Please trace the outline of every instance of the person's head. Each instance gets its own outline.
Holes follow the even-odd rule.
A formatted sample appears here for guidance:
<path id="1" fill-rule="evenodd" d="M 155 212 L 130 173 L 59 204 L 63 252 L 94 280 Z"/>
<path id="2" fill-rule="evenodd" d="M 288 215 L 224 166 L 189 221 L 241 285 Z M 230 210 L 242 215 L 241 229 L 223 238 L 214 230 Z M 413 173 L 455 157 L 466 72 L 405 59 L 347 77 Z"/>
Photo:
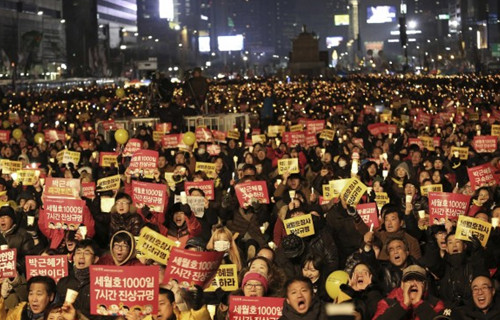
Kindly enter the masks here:
<path id="1" fill-rule="evenodd" d="M 65 320 L 63 316 L 62 307 L 62 305 L 58 304 L 54 304 L 47 306 L 47 307 L 44 312 L 44 320 Z"/>
<path id="2" fill-rule="evenodd" d="M 128 194 L 120 192 L 116 195 L 115 200 L 115 204 L 116 212 L 119 214 L 125 214 L 130 212 L 130 207 L 132 203 L 132 198 Z"/>
<path id="3" fill-rule="evenodd" d="M 188 204 L 177 203 L 175 204 L 174 204 L 171 211 L 172 213 L 172 220 L 175 225 L 179 228 L 183 226 L 185 224 L 186 220 L 186 215 L 188 215 L 190 210 L 191 210 Z"/>
<path id="4" fill-rule="evenodd" d="M 410 299 L 415 299 L 418 294 L 418 287 L 423 285 L 423 290 L 422 294 L 425 293 L 426 287 L 426 270 L 422 267 L 418 265 L 410 265 L 404 269 L 401 282 L 401 288 L 403 288 L 406 284 L 410 284 L 409 291 Z"/>
<path id="5" fill-rule="evenodd" d="M 288 305 L 294 309 L 297 313 L 302 314 L 307 313 L 312 304 L 313 298 L 313 287 L 312 283 L 310 279 L 305 277 L 296 277 L 289 280 L 285 283 L 286 295 L 286 301 Z"/>
<path id="6" fill-rule="evenodd" d="M 491 222 L 490 221 L 490 217 L 488 213 L 483 211 L 480 211 L 474 214 L 474 218 L 478 219 L 487 223 Z"/>
<path id="7" fill-rule="evenodd" d="M 260 273 L 252 271 L 248 271 L 245 275 L 242 282 L 242 287 L 244 296 L 249 297 L 263 297 L 267 291 L 268 287 L 268 282 L 266 277 Z"/>
<path id="8" fill-rule="evenodd" d="M 409 173 L 409 169 L 408 165 L 404 162 L 402 162 L 396 167 L 394 172 L 396 177 L 400 179 L 409 178 L 410 174 Z"/>
<path id="9" fill-rule="evenodd" d="M 473 198 L 476 198 L 479 205 L 483 205 L 484 204 L 491 199 L 491 197 L 489 189 L 486 187 L 482 187 L 475 191 L 475 197 Z"/>
<path id="10" fill-rule="evenodd" d="M 175 306 L 175 297 L 172 291 L 167 289 L 161 288 L 159 289 L 158 304 L 158 313 L 156 317 L 155 318 L 154 316 L 155 320 L 168 320 L 173 315 L 173 311 Z"/>
<path id="11" fill-rule="evenodd" d="M 413 198 L 417 192 L 417 186 L 415 181 L 411 180 L 407 180 L 404 185 L 404 191 L 405 195 L 411 195 Z"/>
<path id="12" fill-rule="evenodd" d="M 98 248 L 94 241 L 90 239 L 85 239 L 77 242 L 74 252 L 73 259 L 74 263 L 74 267 L 79 270 L 87 268 L 91 265 L 96 263 L 98 261 L 99 257 L 97 253 Z"/>
<path id="13" fill-rule="evenodd" d="M 402 268 L 406 265 L 407 259 L 410 254 L 407 243 L 404 238 L 393 238 L 388 240 L 386 248 L 388 256 L 389 256 L 389 260 L 393 265 L 397 267 Z"/>
<path id="14" fill-rule="evenodd" d="M 322 271 L 323 267 L 323 258 L 317 255 L 309 254 L 304 260 L 302 264 L 302 275 L 307 278 L 311 280 L 312 283 L 315 283 L 320 277 L 320 272 Z"/>
<path id="15" fill-rule="evenodd" d="M 358 291 L 366 289 L 366 287 L 372 283 L 372 275 L 373 275 L 370 269 L 367 264 L 362 263 L 358 263 L 352 271 L 352 273 L 350 277 L 350 283 L 353 283 L 352 288 L 356 291 Z"/>
<path id="16" fill-rule="evenodd" d="M 132 248 L 132 241 L 130 235 L 126 232 L 121 232 L 119 231 L 113 236 L 112 241 L 112 254 L 118 264 L 121 264 L 129 258 Z"/>
<path id="17" fill-rule="evenodd" d="M 449 255 L 458 254 L 462 253 L 465 247 L 465 245 L 463 241 L 455 237 L 455 232 L 451 232 L 446 236 L 446 240 L 447 252 Z"/>
<path id="18" fill-rule="evenodd" d="M 416 150 L 412 152 L 411 158 L 411 162 L 414 167 L 419 166 L 422 160 L 422 155 L 420 150 Z"/>
<path id="19" fill-rule="evenodd" d="M 39 314 L 44 312 L 49 305 L 53 302 L 56 294 L 56 285 L 55 281 L 51 278 L 47 276 L 36 276 L 29 279 L 27 284 L 28 290 L 28 302 L 32 312 L 35 314 Z"/>
<path id="20" fill-rule="evenodd" d="M 384 226 L 386 231 L 391 233 L 399 231 L 402 227 L 403 223 L 402 215 L 400 214 L 399 210 L 396 206 L 388 205 L 387 205 L 382 208 L 382 214 Z"/>
<path id="21" fill-rule="evenodd" d="M 492 305 L 494 299 L 495 291 L 492 280 L 488 277 L 484 275 L 481 275 L 474 278 L 471 284 L 472 295 L 475 306 L 483 312 L 485 313 L 489 310 Z"/>
<path id="22" fill-rule="evenodd" d="M 447 232 L 444 226 L 442 225 L 434 225 L 430 228 L 433 234 L 440 249 L 441 250 L 446 250 L 447 246 L 446 240 Z"/>
<path id="23" fill-rule="evenodd" d="M 236 246 L 233 240 L 233 235 L 231 231 L 227 227 L 223 226 L 217 226 L 213 231 L 210 239 L 207 245 L 207 249 L 216 251 L 221 252 L 228 252 L 232 246 Z"/>
<path id="24" fill-rule="evenodd" d="M 257 252 L 256 256 L 259 257 L 263 257 L 272 262 L 273 260 L 274 262 L 275 253 L 272 248 L 265 246 L 267 247 L 263 247 Z"/>
<path id="25" fill-rule="evenodd" d="M 5 232 L 11 229 L 15 223 L 16 219 L 15 217 L 15 213 L 14 209 L 10 206 L 3 206 L 1 207 L 0 208 L 0 231 Z"/>
<path id="26" fill-rule="evenodd" d="M 269 278 L 271 271 L 271 262 L 267 259 L 263 257 L 256 257 L 254 258 L 248 262 L 249 271 L 256 272 L 261 274 L 267 278 Z"/>

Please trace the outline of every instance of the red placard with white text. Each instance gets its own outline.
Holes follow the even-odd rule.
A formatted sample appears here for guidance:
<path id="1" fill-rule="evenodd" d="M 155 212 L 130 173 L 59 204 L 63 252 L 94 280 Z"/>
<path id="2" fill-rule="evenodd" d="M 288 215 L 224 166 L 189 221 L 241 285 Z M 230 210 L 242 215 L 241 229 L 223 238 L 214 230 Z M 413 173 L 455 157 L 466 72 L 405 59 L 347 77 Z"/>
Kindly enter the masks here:
<path id="1" fill-rule="evenodd" d="M 79 226 L 83 223 L 83 212 L 85 204 L 85 200 L 73 199 L 67 199 L 47 198 L 43 205 L 44 209 L 42 213 L 46 215 L 47 228 L 52 229 L 77 230 Z"/>
<path id="2" fill-rule="evenodd" d="M 123 156 L 126 157 L 130 157 L 136 152 L 142 149 L 142 144 L 143 142 L 141 140 L 134 138 L 128 141 L 123 152 Z"/>
<path id="3" fill-rule="evenodd" d="M 79 198 L 81 184 L 79 179 L 58 178 L 46 177 L 45 184 L 43 194 L 43 198 L 52 197 L 61 198 L 59 197 L 70 198 Z"/>
<path id="4" fill-rule="evenodd" d="M 163 283 L 167 283 L 171 280 L 175 278 L 181 287 L 187 287 L 193 285 L 198 285 L 204 288 L 209 286 L 218 269 L 224 255 L 223 252 L 210 251 L 208 252 L 198 252 L 177 248 L 172 248 L 165 272 Z"/>
<path id="5" fill-rule="evenodd" d="M 196 142 L 212 142 L 214 141 L 210 129 L 204 128 L 198 127 L 200 128 L 196 128 L 195 132 Z"/>
<path id="6" fill-rule="evenodd" d="M 325 120 L 307 120 L 306 123 L 306 130 L 308 134 L 313 134 L 321 132 L 325 127 Z"/>
<path id="7" fill-rule="evenodd" d="M 317 139 L 316 134 L 306 134 L 305 137 L 305 142 L 304 142 L 306 147 L 313 147 L 318 145 L 319 144 Z"/>
<path id="8" fill-rule="evenodd" d="M 471 197 L 466 195 L 454 193 L 438 192 L 429 192 L 428 194 L 430 225 L 437 224 L 444 224 L 447 218 L 453 220 L 457 220 L 459 215 L 465 215 L 469 209 L 469 205 Z"/>
<path id="9" fill-rule="evenodd" d="M 284 132 L 282 136 L 283 136 L 283 142 L 287 144 L 288 147 L 294 147 L 298 145 L 304 145 L 306 142 L 306 136 L 304 132 L 300 131 L 295 131 L 297 132 Z M 315 135 L 314 134 L 310 134 L 310 135 L 315 137 Z"/>
<path id="10" fill-rule="evenodd" d="M 48 276 L 55 280 L 56 283 L 62 278 L 68 275 L 68 263 L 66 255 L 53 255 L 49 256 L 25 256 L 26 268 L 26 280 L 28 280 L 32 277 L 37 276 Z"/>
<path id="11" fill-rule="evenodd" d="M 253 199 L 257 200 L 261 203 L 269 204 L 269 199 L 267 185 L 265 181 L 253 181 L 249 182 L 240 183 L 235 186 L 235 190 L 240 206 L 245 208 L 250 205 Z"/>
<path id="12" fill-rule="evenodd" d="M 95 197 L 95 191 L 96 187 L 95 182 L 82 182 L 81 185 L 81 191 L 82 197 L 85 197 L 90 199 L 94 199 Z"/>
<path id="13" fill-rule="evenodd" d="M 497 181 L 494 174 L 495 170 L 493 166 L 489 163 L 484 164 L 470 168 L 467 168 L 467 170 L 472 190 L 475 190 L 484 185 L 495 184 Z"/>
<path id="14" fill-rule="evenodd" d="M 210 200 L 214 200 L 215 199 L 214 190 L 214 181 L 212 180 L 208 180 L 206 181 L 202 181 L 194 182 L 184 181 L 185 191 L 188 196 L 190 194 L 190 190 L 194 188 L 199 189 L 200 189 L 204 192 L 206 197 Z"/>
<path id="15" fill-rule="evenodd" d="M 227 133 L 223 131 L 216 130 L 212 130 L 212 134 L 215 142 L 226 143 Z"/>
<path id="16" fill-rule="evenodd" d="M 163 147 L 167 149 L 173 149 L 178 148 L 179 145 L 182 141 L 182 135 L 180 134 L 168 134 L 170 135 L 166 135 L 162 136 L 162 140 L 161 142 Z"/>
<path id="17" fill-rule="evenodd" d="M 377 208 L 376 203 L 366 203 L 364 204 L 359 204 L 355 207 L 358 213 L 368 227 L 372 227 L 371 226 L 372 223 L 374 228 L 379 228 L 379 222 Z"/>
<path id="18" fill-rule="evenodd" d="M 10 131 L 8 130 L 0 130 L 0 142 L 5 143 L 9 143 L 10 137 Z"/>
<path id="19" fill-rule="evenodd" d="M 163 184 L 144 182 L 133 180 L 132 183 L 132 196 L 133 202 L 136 207 L 141 208 L 145 206 L 145 205 L 149 207 L 151 211 L 156 212 L 164 212 L 168 199 L 166 194 L 167 190 L 167 185 Z"/>
<path id="20" fill-rule="evenodd" d="M 142 171 L 145 175 L 152 175 L 154 170 L 158 170 L 158 159 L 159 155 L 158 151 L 150 150 L 140 150 L 135 152 L 132 157 L 128 168 L 131 170 L 132 174 L 137 174 Z"/>
<path id="21" fill-rule="evenodd" d="M 221 152 L 221 147 L 219 145 L 215 144 L 211 144 L 207 146 L 207 151 L 210 156 L 218 156 Z"/>
<path id="22" fill-rule="evenodd" d="M 230 295 L 229 300 L 229 320 L 278 320 L 282 315 L 284 298 L 258 297 L 247 297 Z"/>
<path id="23" fill-rule="evenodd" d="M 491 153 L 496 151 L 497 147 L 497 137 L 493 136 L 474 136 L 474 138 L 472 144 L 476 152 L 481 153 Z"/>
<path id="24" fill-rule="evenodd" d="M 90 313 L 94 315 L 113 316 L 126 315 L 129 310 L 134 310 L 134 307 L 139 307 L 142 315 L 157 314 L 158 310 L 159 272 L 159 266 L 106 266 L 90 265 L 90 305 L 91 303 Z"/>
<path id="25" fill-rule="evenodd" d="M 0 250 L 0 279 L 11 278 L 15 278 L 17 275 L 16 263 L 17 255 L 17 249 L 13 248 L 12 249 L 2 250 Z"/>
<path id="26" fill-rule="evenodd" d="M 171 131 L 172 125 L 169 121 L 168 123 L 157 123 L 156 126 L 156 131 L 160 131 L 161 132 L 166 133 Z"/>
<path id="27" fill-rule="evenodd" d="M 53 143 L 57 141 L 57 140 L 61 140 L 64 143 L 66 139 L 65 134 L 65 132 L 64 131 L 52 130 L 54 129 L 50 130 L 44 130 L 45 140 L 46 141 L 50 143 Z"/>

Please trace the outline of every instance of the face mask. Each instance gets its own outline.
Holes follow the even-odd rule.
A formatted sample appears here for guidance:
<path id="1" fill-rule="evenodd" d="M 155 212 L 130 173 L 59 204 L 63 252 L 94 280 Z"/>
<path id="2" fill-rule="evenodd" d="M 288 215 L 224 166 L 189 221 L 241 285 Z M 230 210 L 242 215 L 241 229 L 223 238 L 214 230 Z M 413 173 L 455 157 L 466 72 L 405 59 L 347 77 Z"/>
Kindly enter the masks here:
<path id="1" fill-rule="evenodd" d="M 225 240 L 220 240 L 218 241 L 214 241 L 214 250 L 218 252 L 223 252 L 227 251 L 230 247 L 230 242 Z"/>
<path id="2" fill-rule="evenodd" d="M 340 160 L 338 163 L 338 165 L 342 168 L 346 166 L 347 164 L 348 163 L 344 160 Z"/>
<path id="3" fill-rule="evenodd" d="M 206 150 L 202 148 L 201 148 L 199 149 L 198 150 L 198 154 L 202 155 L 205 154 Z"/>

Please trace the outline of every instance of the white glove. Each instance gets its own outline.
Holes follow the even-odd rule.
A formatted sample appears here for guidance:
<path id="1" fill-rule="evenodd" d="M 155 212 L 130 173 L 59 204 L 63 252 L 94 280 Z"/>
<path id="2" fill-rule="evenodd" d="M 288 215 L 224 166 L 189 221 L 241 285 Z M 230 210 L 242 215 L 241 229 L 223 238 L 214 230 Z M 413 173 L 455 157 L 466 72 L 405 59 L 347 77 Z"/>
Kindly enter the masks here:
<path id="1" fill-rule="evenodd" d="M 1 295 L 4 299 L 8 297 L 13 288 L 9 280 L 10 279 L 4 279 L 1 286 Z"/>

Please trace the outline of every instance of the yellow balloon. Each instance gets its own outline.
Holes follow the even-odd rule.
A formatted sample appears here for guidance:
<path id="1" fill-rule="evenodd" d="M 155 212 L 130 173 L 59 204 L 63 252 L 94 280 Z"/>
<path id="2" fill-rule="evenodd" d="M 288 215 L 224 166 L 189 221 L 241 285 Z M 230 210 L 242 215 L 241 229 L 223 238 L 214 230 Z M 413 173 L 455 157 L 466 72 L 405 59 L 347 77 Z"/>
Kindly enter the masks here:
<path id="1" fill-rule="evenodd" d="M 34 139 L 35 143 L 40 144 L 42 144 L 45 140 L 45 135 L 42 133 L 36 133 L 34 137 Z"/>
<path id="2" fill-rule="evenodd" d="M 4 120 L 2 123 L 3 128 L 6 129 L 10 127 L 10 122 L 8 120 Z"/>
<path id="3" fill-rule="evenodd" d="M 186 145 L 190 146 L 194 144 L 196 140 L 196 137 L 194 133 L 189 131 L 183 134 L 183 141 Z"/>
<path id="4" fill-rule="evenodd" d="M 115 90 L 117 91 L 115 92 L 117 97 L 119 98 L 123 98 L 125 95 L 125 90 L 123 88 L 119 88 Z"/>
<path id="5" fill-rule="evenodd" d="M 19 140 L 23 135 L 23 133 L 21 129 L 17 128 L 13 130 L 12 135 L 16 140 Z"/>
<path id="6" fill-rule="evenodd" d="M 337 270 L 337 271 L 332 272 L 328 277 L 325 284 L 325 288 L 329 296 L 334 300 L 338 298 L 341 292 L 340 287 L 341 284 L 347 284 L 349 281 L 349 276 L 346 271 L 341 270 Z"/>
<path id="7" fill-rule="evenodd" d="M 99 100 L 101 104 L 104 104 L 106 101 L 107 100 L 105 96 L 101 96 Z"/>
<path id="8" fill-rule="evenodd" d="M 128 131 L 124 129 L 118 129 L 115 133 L 115 138 L 116 142 L 120 144 L 124 144 L 128 141 L 129 135 L 128 136 Z"/>

